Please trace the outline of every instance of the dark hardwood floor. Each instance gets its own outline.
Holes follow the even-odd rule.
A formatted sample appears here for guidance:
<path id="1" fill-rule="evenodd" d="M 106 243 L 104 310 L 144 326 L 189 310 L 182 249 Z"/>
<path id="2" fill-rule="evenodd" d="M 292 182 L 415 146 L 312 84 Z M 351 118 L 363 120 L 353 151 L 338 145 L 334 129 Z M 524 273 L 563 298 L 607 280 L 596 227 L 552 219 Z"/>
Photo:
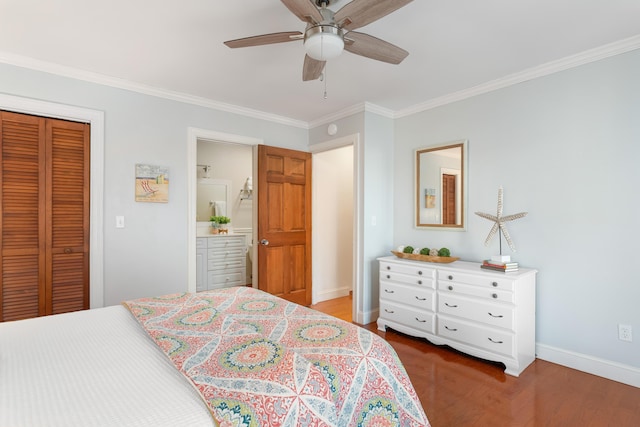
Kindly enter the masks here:
<path id="1" fill-rule="evenodd" d="M 446 347 L 435 346 L 425 340 L 415 338 L 390 330 L 383 332 L 378 331 L 376 323 L 363 326 L 387 340 L 395 349 L 404 365 L 419 396 L 430 422 L 434 427 L 465 426 L 608 426 L 615 427 L 640 426 L 640 389 L 538 359 L 517 378 L 504 374 L 502 365 L 473 358 Z M 352 301 L 350 297 L 344 297 L 310 306 L 317 310 L 350 321 Z"/>

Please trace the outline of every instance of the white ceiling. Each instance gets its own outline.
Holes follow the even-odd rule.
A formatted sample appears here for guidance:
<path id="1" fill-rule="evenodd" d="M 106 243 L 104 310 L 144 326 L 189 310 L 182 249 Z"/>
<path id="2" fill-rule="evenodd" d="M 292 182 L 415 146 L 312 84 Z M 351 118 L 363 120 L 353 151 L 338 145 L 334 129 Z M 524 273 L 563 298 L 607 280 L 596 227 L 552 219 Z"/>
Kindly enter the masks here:
<path id="1" fill-rule="evenodd" d="M 399 65 L 389 65 L 345 52 L 328 63 L 326 74 L 327 100 L 323 97 L 325 81 L 303 82 L 301 76 L 304 53 L 301 41 L 240 49 L 230 49 L 222 44 L 226 40 L 281 31 L 304 31 L 305 24 L 299 20 L 278 0 L 54 0 L 0 0 L 0 61 L 45 69 L 53 64 L 102 75 L 149 87 L 264 112 L 303 122 L 312 122 L 366 102 L 396 113 L 518 73 L 613 43 L 621 44 L 628 50 L 640 47 L 640 0 L 417 0 L 376 22 L 358 30 L 385 40 L 410 51 L 410 55 Z M 349 1 L 339 0 L 331 8 L 337 10 Z"/>

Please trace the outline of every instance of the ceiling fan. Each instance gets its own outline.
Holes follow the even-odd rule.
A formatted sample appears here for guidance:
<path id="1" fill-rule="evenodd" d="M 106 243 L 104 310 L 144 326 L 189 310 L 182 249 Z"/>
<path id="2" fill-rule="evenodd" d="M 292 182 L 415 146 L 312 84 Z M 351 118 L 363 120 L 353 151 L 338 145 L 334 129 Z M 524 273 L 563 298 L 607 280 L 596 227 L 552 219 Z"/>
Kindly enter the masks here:
<path id="1" fill-rule="evenodd" d="M 326 7 L 337 0 L 281 0 L 290 11 L 307 24 L 304 34 L 298 31 L 282 32 L 261 35 L 226 41 L 225 45 L 231 48 L 238 48 L 287 42 L 297 40 L 303 40 L 306 53 L 303 68 L 303 81 L 315 80 L 321 77 L 327 60 L 337 57 L 344 50 L 369 58 L 393 64 L 399 64 L 408 56 L 408 52 L 392 44 L 372 36 L 354 30 L 367 25 L 389 14 L 411 2 L 413 0 L 353 0 L 335 13 Z"/>

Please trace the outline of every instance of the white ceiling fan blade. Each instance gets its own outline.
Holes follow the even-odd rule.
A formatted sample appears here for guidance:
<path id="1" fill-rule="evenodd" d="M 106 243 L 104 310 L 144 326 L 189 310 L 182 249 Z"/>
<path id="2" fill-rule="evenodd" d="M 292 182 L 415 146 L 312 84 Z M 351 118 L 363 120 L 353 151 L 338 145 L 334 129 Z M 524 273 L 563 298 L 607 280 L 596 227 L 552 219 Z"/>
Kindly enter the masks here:
<path id="1" fill-rule="evenodd" d="M 344 49 L 352 53 L 376 60 L 393 64 L 398 64 L 404 60 L 409 54 L 406 50 L 400 48 L 390 43 L 367 34 L 356 32 L 349 32 L 345 37 L 345 45 Z"/>
<path id="2" fill-rule="evenodd" d="M 411 2 L 413 0 L 353 0 L 335 13 L 334 18 L 337 23 L 347 30 L 353 30 L 367 25 L 389 14 Z"/>
<path id="3" fill-rule="evenodd" d="M 320 23 L 323 19 L 322 15 L 312 0 L 281 0 L 284 5 L 294 14 L 301 20 L 305 22 L 312 23 Z"/>

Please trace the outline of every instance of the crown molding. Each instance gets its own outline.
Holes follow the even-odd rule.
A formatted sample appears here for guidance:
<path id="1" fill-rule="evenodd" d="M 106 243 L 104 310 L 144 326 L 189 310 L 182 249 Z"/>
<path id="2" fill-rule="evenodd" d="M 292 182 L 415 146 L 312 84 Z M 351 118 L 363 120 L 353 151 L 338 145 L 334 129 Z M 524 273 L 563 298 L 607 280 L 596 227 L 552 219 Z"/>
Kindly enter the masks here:
<path id="1" fill-rule="evenodd" d="M 324 116 L 318 119 L 309 122 L 308 127 L 311 129 L 341 119 L 348 117 L 361 112 L 370 112 L 389 118 L 393 119 L 395 114 L 393 110 L 388 109 L 369 102 L 363 102 L 338 111 L 329 115 Z"/>
<path id="2" fill-rule="evenodd" d="M 640 48 L 640 35 L 632 37 L 589 50 L 554 61 L 550 62 L 482 84 L 421 103 L 395 112 L 394 118 L 404 117 L 441 106 L 511 86 L 520 83 L 562 71 L 621 54 Z"/>
<path id="3" fill-rule="evenodd" d="M 171 100 L 227 112 L 299 128 L 308 129 L 308 122 L 296 120 L 270 113 L 216 101 L 201 97 L 186 94 L 137 83 L 93 72 L 78 69 L 32 58 L 0 51 L 0 62 L 10 65 L 93 83 L 128 90 L 134 92 Z"/>
<path id="4" fill-rule="evenodd" d="M 388 118 L 395 119 L 408 116 L 527 81 L 635 50 L 640 48 L 640 35 L 635 36 L 541 65 L 488 82 L 466 89 L 436 98 L 396 111 L 368 102 L 360 103 L 308 122 L 213 100 L 132 82 L 126 80 L 9 53 L 0 52 L 0 62 L 20 67 L 126 90 L 244 116 L 304 129 L 311 129 L 362 112 L 371 112 Z"/>

